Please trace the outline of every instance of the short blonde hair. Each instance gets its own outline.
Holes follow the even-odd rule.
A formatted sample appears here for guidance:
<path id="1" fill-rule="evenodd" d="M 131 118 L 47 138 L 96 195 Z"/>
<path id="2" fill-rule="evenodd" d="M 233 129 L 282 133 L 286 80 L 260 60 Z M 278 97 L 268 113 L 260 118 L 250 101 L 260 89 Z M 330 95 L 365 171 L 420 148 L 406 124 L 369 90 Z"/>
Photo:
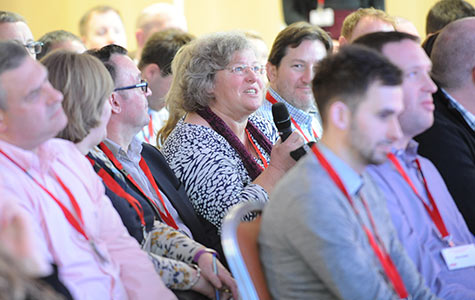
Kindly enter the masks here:
<path id="1" fill-rule="evenodd" d="M 378 9 L 372 8 L 360 8 L 349 15 L 344 19 L 341 30 L 341 36 L 348 40 L 351 39 L 354 30 L 360 20 L 364 17 L 369 17 L 381 20 L 390 24 L 395 28 L 396 24 L 395 23 L 395 19 L 384 11 Z"/>
<path id="2" fill-rule="evenodd" d="M 113 90 L 114 86 L 111 76 L 100 60 L 88 54 L 79 54 L 62 50 L 52 52 L 40 61 L 45 65 L 49 72 L 49 80 L 54 87 L 63 93 L 64 97 L 62 104 L 64 110 L 68 118 L 68 125 L 59 133 L 57 137 L 69 140 L 75 143 L 82 141 L 89 133 L 91 129 L 99 125 L 103 107 L 105 102 L 110 96 Z"/>

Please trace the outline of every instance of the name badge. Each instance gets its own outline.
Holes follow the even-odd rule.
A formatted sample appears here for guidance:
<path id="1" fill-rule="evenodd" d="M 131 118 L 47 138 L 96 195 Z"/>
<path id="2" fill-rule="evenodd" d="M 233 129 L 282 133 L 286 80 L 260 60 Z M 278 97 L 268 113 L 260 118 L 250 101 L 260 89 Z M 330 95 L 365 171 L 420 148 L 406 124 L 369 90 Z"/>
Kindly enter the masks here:
<path id="1" fill-rule="evenodd" d="M 334 12 L 332 8 L 318 8 L 315 10 L 311 10 L 309 14 L 309 20 L 311 24 L 317 25 L 321 27 L 330 27 L 334 25 Z"/>
<path id="2" fill-rule="evenodd" d="M 465 245 L 454 247 L 446 248 L 441 251 L 441 253 L 446 263 L 449 270 L 454 270 L 469 267 L 475 266 L 475 248 L 474 244 Z"/>

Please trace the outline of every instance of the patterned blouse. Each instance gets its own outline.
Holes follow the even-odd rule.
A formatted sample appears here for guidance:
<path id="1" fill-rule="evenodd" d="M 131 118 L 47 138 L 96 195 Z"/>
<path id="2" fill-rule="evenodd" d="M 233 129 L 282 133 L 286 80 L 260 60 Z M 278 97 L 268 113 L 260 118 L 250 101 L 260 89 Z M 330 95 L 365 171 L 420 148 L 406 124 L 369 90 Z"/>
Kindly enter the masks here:
<path id="1" fill-rule="evenodd" d="M 162 151 L 171 168 L 184 185 L 190 200 L 196 211 L 220 230 L 222 221 L 229 209 L 236 204 L 245 201 L 260 201 L 265 202 L 269 199 L 267 192 L 259 185 L 253 183 L 239 155 L 222 136 L 209 127 L 187 123 L 182 119 L 177 124 L 163 145 Z M 278 136 L 273 126 L 265 119 L 255 116 L 250 116 L 249 120 L 274 144 Z M 270 157 L 254 138 L 253 141 L 268 162 Z M 260 159 L 255 160 L 262 167 L 264 166 Z"/>

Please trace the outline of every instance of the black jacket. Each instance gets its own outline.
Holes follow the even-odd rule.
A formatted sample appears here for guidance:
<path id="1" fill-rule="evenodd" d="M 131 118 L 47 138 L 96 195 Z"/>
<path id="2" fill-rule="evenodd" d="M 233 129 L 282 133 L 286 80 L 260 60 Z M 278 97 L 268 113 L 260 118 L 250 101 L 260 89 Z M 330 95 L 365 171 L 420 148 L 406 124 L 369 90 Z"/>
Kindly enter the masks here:
<path id="1" fill-rule="evenodd" d="M 418 152 L 421 155 L 430 159 L 440 172 L 449 190 L 465 220 L 471 232 L 475 234 L 475 134 L 473 130 L 466 122 L 462 115 L 454 108 L 449 105 L 449 100 L 440 89 L 433 95 L 435 106 L 434 116 L 435 120 L 433 126 L 429 129 L 415 138 L 420 144 Z"/>

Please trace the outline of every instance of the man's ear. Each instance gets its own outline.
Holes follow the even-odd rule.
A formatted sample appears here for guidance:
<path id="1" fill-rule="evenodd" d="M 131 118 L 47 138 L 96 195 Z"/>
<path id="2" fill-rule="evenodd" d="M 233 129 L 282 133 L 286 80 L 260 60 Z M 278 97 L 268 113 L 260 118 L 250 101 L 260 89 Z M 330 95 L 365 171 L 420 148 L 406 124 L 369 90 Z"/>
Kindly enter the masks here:
<path id="1" fill-rule="evenodd" d="M 145 44 L 144 37 L 145 39 L 145 33 L 144 35 L 143 29 L 140 28 L 136 30 L 135 34 L 137 45 L 138 47 L 142 47 L 143 48 Z"/>
<path id="2" fill-rule="evenodd" d="M 345 37 L 344 37 L 340 35 L 339 40 L 338 38 L 339 47 L 341 47 L 348 43 L 348 42 Z"/>
<path id="3" fill-rule="evenodd" d="M 267 62 L 266 67 L 266 71 L 267 77 L 269 81 L 271 83 L 275 81 L 277 77 L 277 66 L 276 66 L 269 62 Z"/>
<path id="4" fill-rule="evenodd" d="M 156 77 L 154 76 L 160 75 L 160 67 L 156 64 L 153 63 L 146 65 L 141 71 L 144 78 L 149 82 L 154 81 L 152 80 Z"/>
<path id="5" fill-rule="evenodd" d="M 113 92 L 109 98 L 108 101 L 110 102 L 111 106 L 111 110 L 113 114 L 119 114 L 121 111 L 121 104 L 118 98 L 121 97 L 115 92 Z"/>
<path id="6" fill-rule="evenodd" d="M 336 102 L 332 103 L 329 109 L 329 121 L 336 127 L 341 130 L 347 130 L 349 127 L 351 119 L 351 112 L 348 106 L 344 103 L 340 101 L 334 101 Z"/>

